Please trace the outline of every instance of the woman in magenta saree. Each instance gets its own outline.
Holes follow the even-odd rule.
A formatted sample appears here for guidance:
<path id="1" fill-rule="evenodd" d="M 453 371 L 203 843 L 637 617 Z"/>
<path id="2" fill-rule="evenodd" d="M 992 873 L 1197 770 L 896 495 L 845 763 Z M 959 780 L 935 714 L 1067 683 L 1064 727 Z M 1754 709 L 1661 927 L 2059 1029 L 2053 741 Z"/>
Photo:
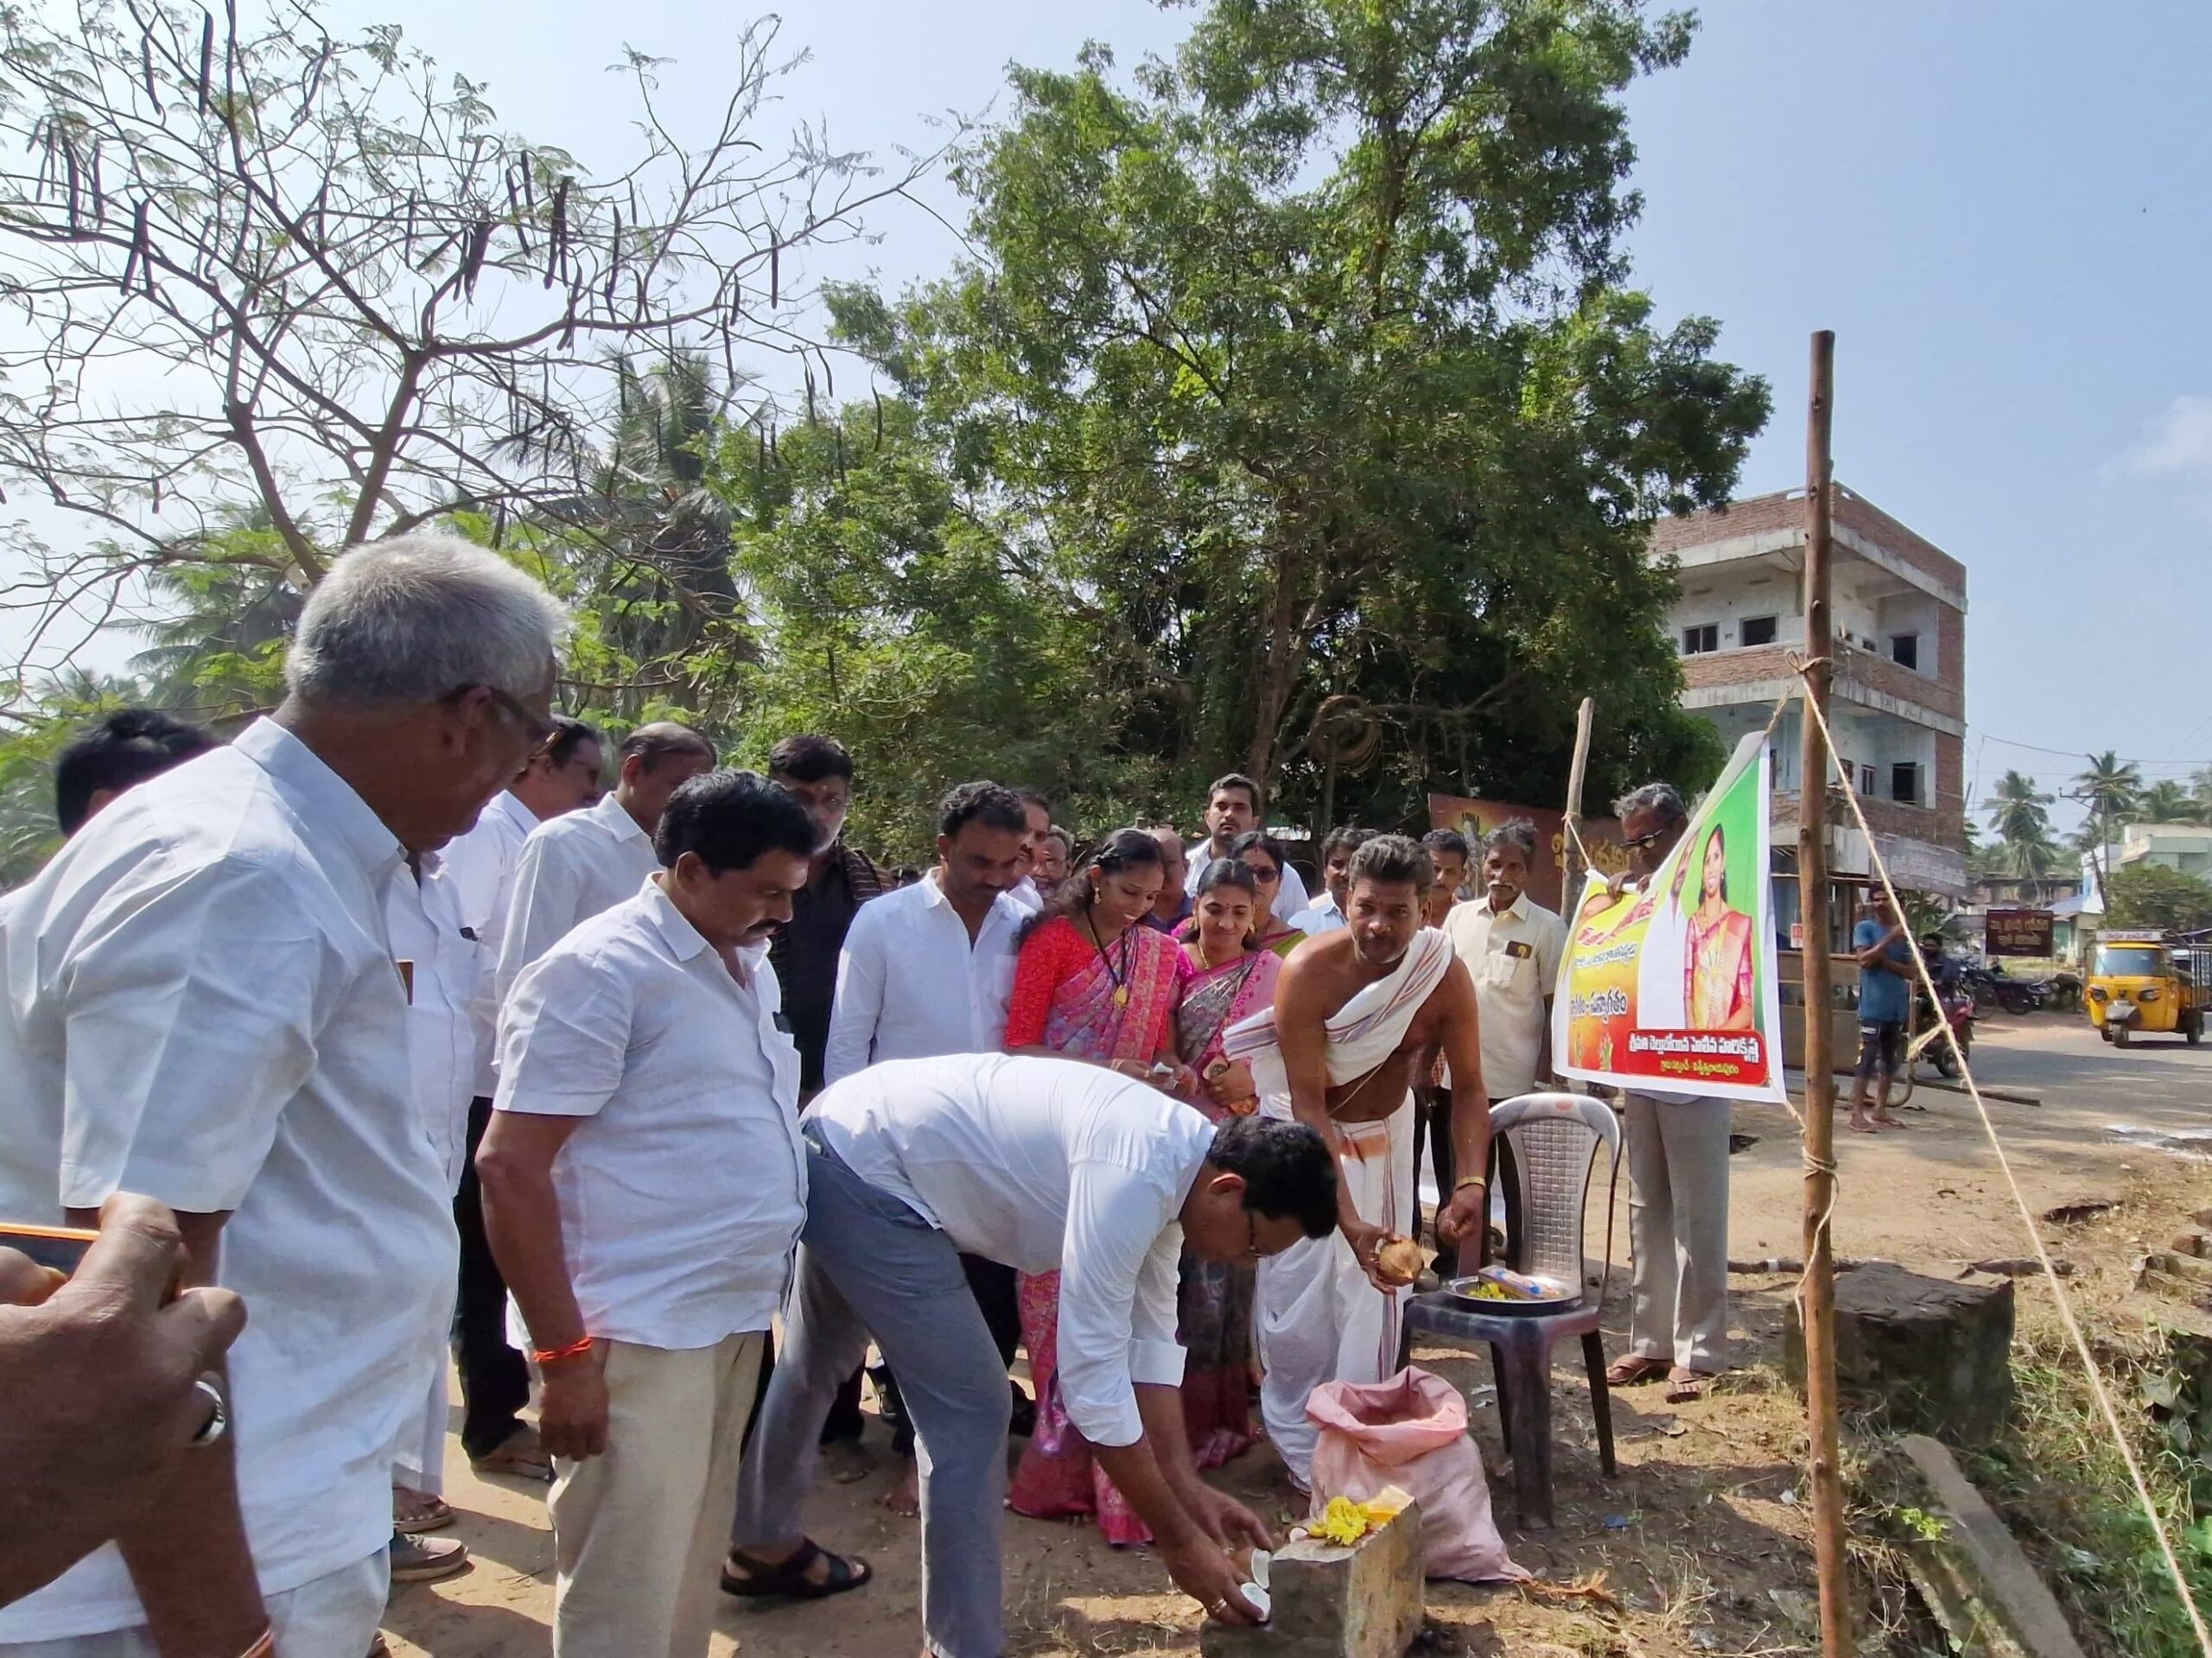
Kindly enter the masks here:
<path id="1" fill-rule="evenodd" d="M 1200 875 L 1187 951 L 1192 969 L 1176 1020 L 1180 1054 L 1199 1075 L 1205 1090 L 1195 1103 L 1216 1121 L 1255 1111 L 1259 1102 L 1249 1064 L 1225 1058 L 1222 1035 L 1230 1026 L 1271 1006 L 1283 957 L 1255 937 L 1261 893 L 1253 871 L 1242 862 L 1222 859 Z M 1217 1468 L 1255 1442 L 1251 1408 L 1255 1269 L 1250 1264 L 1201 1261 L 1185 1252 L 1179 1268 L 1179 1335 L 1186 1356 L 1181 1393 L 1185 1426 L 1196 1464 L 1201 1469 Z"/>
<path id="2" fill-rule="evenodd" d="M 1020 950 L 1007 1029 L 1007 1051 L 1051 1053 L 1102 1064 L 1188 1098 L 1198 1092 L 1197 1076 L 1177 1058 L 1173 1020 L 1190 969 L 1181 948 L 1165 934 L 1141 924 L 1157 900 L 1165 873 L 1158 842 L 1142 830 L 1118 830 L 1096 849 L 1028 927 Z M 1019 1280 L 1021 1331 L 1037 1401 L 1037 1424 L 1009 1488 L 1008 1507 L 1038 1519 L 1095 1515 L 1108 1541 L 1119 1545 L 1150 1541 L 1149 1531 L 1096 1463 L 1090 1445 L 1070 1422 L 1055 1382 L 1059 1273 Z"/>

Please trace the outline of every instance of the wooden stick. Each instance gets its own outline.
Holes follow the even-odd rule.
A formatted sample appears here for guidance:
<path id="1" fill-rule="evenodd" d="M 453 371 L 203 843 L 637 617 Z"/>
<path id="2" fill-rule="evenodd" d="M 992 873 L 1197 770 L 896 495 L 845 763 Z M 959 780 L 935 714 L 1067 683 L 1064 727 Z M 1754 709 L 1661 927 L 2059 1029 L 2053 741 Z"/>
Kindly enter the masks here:
<path id="1" fill-rule="evenodd" d="M 1582 801 L 1594 711 L 1594 700 L 1586 696 L 1580 705 L 1564 816 L 1565 827 L 1563 854 L 1562 912 L 1573 917 L 1580 909 L 1580 893 L 1584 870 L 1578 838 L 1582 819 Z"/>
<path id="2" fill-rule="evenodd" d="M 1831 767 L 1820 721 L 1802 720 L 1798 859 L 1803 938 L 1802 981 L 1805 1024 L 1804 1253 L 1808 1265 L 1801 1287 L 1801 1312 L 1805 1335 L 1808 1429 L 1822 1645 L 1825 1658 L 1849 1658 L 1853 1652 L 1841 1479 L 1834 1337 L 1834 1257 L 1831 1219 L 1834 1199 L 1834 1122 L 1835 1085 L 1831 1040 L 1832 987 L 1827 830 L 1827 784 Z M 1834 334 L 1824 329 L 1812 335 L 1807 451 L 1806 549 L 1803 580 L 1807 696 L 1826 713 L 1831 682 L 1832 435 Z"/>

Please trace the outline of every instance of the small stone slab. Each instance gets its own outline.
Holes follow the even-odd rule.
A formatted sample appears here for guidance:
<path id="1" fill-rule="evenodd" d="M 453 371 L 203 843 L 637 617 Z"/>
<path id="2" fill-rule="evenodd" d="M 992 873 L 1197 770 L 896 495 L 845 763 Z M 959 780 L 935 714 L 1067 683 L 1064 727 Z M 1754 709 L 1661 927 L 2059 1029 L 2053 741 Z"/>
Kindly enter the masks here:
<path id="1" fill-rule="evenodd" d="M 1424 1561 L 1420 1507 L 1413 1503 L 1357 1544 L 1347 1547 L 1304 1537 L 1273 1554 L 1270 1575 L 1272 1616 L 1267 1626 L 1236 1629 L 1208 1619 L 1200 1634 L 1203 1658 L 1402 1658 L 1425 1623 Z"/>
<path id="2" fill-rule="evenodd" d="M 2123 1206 L 2124 1200 L 2120 1196 L 2098 1194 L 2071 1197 L 2044 1211 L 2042 1217 L 2046 1223 L 2058 1224 L 2077 1223 Z"/>
<path id="3" fill-rule="evenodd" d="M 1958 1652 L 1967 1658 L 2084 1658 L 2082 1649 L 2055 1598 L 2005 1526 L 1961 1471 L 1948 1451 L 1934 1439 L 1907 1435 L 1901 1445 L 1928 1488 L 1929 1507 L 1946 1521 L 1942 1536 L 1913 1541 L 1906 1549 L 1916 1583 Z"/>
<path id="4" fill-rule="evenodd" d="M 1980 1445 L 1995 1438 L 2005 1424 L 2013 1394 L 2008 1355 L 2014 1326 L 2014 1284 L 2011 1279 L 1940 1280 L 1885 1265 L 1867 1266 L 1839 1276 L 1834 1294 L 1838 1395 L 1847 1409 L 1884 1408 L 1891 1428 L 1936 1434 L 1954 1443 Z M 1802 1394 L 1806 1378 L 1802 1320 L 1794 1312 L 1785 1343 L 1785 1372 Z"/>

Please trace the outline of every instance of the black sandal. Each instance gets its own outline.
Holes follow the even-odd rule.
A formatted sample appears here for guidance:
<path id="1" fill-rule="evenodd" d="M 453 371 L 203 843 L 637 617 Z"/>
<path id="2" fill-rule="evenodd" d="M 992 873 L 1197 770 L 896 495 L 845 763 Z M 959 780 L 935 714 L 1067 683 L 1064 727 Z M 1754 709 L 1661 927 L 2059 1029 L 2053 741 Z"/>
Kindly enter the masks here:
<path id="1" fill-rule="evenodd" d="M 722 1592 L 741 1598 L 788 1598 L 797 1600 L 818 1600 L 855 1590 L 872 1580 L 872 1568 L 861 1557 L 842 1557 L 825 1552 L 810 1538 L 787 1560 L 772 1565 L 753 1560 L 733 1549 L 719 1577 Z M 817 1558 L 827 1559 L 830 1566 L 823 1579 L 816 1582 L 805 1574 Z M 742 1578 L 733 1576 L 728 1567 L 733 1561 L 747 1573 Z"/>

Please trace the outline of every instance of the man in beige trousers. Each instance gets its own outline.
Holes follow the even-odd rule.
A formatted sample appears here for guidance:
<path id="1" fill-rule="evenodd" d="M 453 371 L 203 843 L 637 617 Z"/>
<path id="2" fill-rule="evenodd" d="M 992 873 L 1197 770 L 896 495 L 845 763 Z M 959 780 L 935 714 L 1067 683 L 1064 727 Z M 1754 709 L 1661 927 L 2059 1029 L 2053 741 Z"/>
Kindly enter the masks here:
<path id="1" fill-rule="evenodd" d="M 490 1241 L 524 1327 L 513 1333 L 543 1378 L 539 1432 L 556 1470 L 550 1504 L 556 1562 L 554 1650 L 558 1658 L 706 1658 L 743 1433 L 758 1385 L 762 1348 L 804 1215 L 805 1166 L 798 1121 L 798 1051 L 780 1026 L 779 988 L 766 943 L 808 880 L 817 831 L 804 809 L 781 788 L 750 772 L 714 772 L 683 783 L 670 798 L 655 840 L 661 868 L 632 897 L 581 924 L 523 972 L 502 1012 L 500 1075 L 493 1118 L 477 1157 Z"/>

